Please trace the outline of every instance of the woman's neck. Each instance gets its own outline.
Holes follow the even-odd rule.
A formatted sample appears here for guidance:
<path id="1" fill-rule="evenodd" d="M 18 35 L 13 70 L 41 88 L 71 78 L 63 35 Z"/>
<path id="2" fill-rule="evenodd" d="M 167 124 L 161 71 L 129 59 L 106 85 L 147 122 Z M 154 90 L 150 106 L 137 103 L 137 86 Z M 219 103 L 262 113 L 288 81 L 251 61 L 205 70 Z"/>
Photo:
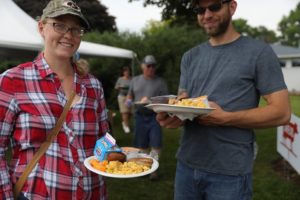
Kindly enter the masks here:
<path id="1" fill-rule="evenodd" d="M 53 72 L 58 76 L 60 80 L 64 80 L 66 77 L 73 76 L 74 73 L 72 65 L 70 59 L 63 59 L 51 58 L 51 56 L 44 55 L 46 61 Z"/>

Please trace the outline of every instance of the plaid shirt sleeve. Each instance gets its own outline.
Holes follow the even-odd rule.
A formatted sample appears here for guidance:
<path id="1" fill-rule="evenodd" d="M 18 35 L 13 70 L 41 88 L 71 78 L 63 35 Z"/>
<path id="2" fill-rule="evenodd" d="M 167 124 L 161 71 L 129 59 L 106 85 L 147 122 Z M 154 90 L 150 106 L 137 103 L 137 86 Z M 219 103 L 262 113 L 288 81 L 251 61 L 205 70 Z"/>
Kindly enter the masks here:
<path id="1" fill-rule="evenodd" d="M 5 154 L 8 149 L 10 139 L 11 135 L 9 134 L 13 131 L 14 118 L 16 111 L 14 97 L 15 96 L 11 93 L 13 84 L 12 79 L 11 79 L 3 74 L 0 77 L 0 97 L 1 95 L 0 103 L 0 178 L 0 199 L 13 199 L 12 186 L 8 170 L 7 162 L 6 161 Z"/>

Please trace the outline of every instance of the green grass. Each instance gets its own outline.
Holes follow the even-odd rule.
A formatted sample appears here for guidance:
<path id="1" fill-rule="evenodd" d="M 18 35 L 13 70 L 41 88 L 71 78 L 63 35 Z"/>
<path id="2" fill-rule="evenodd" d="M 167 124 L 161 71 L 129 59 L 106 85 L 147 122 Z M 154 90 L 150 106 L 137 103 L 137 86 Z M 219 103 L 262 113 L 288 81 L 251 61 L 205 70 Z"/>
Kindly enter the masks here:
<path id="1" fill-rule="evenodd" d="M 254 165 L 254 185 L 253 183 L 254 191 L 254 199 L 259 200 L 263 199 L 264 200 L 298 200 L 300 195 L 300 186 L 292 182 L 285 180 L 285 178 L 278 175 L 272 168 L 272 163 L 282 157 L 277 153 L 276 148 L 276 129 L 264 129 L 262 130 L 256 130 L 257 142 L 259 146 L 259 153 Z"/>
<path id="2" fill-rule="evenodd" d="M 129 179 L 123 179 L 107 178 L 108 193 L 111 200 L 173 200 L 173 187 L 176 164 L 175 154 L 179 144 L 180 130 L 176 130 L 164 129 L 164 146 L 161 157 L 159 171 L 161 178 L 158 182 L 151 182 L 148 177 L 144 177 Z M 259 146 L 259 152 L 254 165 L 254 181 L 253 179 L 254 200 L 300 200 L 300 186 L 279 176 L 272 168 L 272 163 L 282 157 L 276 152 L 276 131 L 275 127 L 270 129 L 262 129 L 256 131 L 257 138 L 257 142 Z M 116 137 L 119 146 L 132 146 L 133 134 L 124 134 L 120 126 L 119 115 L 114 120 L 114 137 Z M 300 96 L 291 96 L 292 108 L 293 112 L 300 116 Z"/>
<path id="3" fill-rule="evenodd" d="M 290 96 L 292 110 L 296 115 L 300 117 L 300 96 Z"/>

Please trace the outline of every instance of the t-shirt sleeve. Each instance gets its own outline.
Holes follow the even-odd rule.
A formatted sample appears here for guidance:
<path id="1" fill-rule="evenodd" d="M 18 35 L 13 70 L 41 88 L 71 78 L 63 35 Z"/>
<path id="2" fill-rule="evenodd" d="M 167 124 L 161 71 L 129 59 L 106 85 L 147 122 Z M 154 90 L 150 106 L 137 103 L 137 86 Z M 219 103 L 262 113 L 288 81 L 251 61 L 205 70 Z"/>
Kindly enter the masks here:
<path id="1" fill-rule="evenodd" d="M 274 92 L 282 90 L 287 88 L 286 84 L 285 83 L 282 71 L 279 61 L 275 53 L 272 48 L 268 45 L 266 45 L 259 56 L 256 65 L 256 87 L 260 93 L 261 95 L 265 95 L 270 94 Z"/>

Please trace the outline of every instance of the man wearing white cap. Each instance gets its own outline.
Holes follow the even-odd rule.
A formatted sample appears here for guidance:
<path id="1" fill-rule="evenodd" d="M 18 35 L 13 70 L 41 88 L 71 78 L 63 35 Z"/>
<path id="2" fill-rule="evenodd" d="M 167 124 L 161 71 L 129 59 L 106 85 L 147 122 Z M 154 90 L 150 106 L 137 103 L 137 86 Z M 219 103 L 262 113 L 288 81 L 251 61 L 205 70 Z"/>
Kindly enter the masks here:
<path id="1" fill-rule="evenodd" d="M 127 102 L 133 101 L 138 103 L 135 104 L 135 120 L 134 141 L 134 146 L 140 148 L 146 151 L 150 148 L 150 155 L 157 160 L 159 159 L 159 155 L 162 147 L 162 131 L 160 126 L 156 120 L 156 113 L 149 109 L 144 107 L 148 102 L 150 98 L 156 96 L 164 95 L 168 94 L 168 88 L 164 80 L 156 75 L 156 58 L 152 55 L 147 55 L 143 60 L 141 66 L 143 74 L 134 77 L 131 82 L 127 98 Z M 154 173 L 150 175 L 150 180 L 155 180 L 159 177 L 155 171 Z"/>

